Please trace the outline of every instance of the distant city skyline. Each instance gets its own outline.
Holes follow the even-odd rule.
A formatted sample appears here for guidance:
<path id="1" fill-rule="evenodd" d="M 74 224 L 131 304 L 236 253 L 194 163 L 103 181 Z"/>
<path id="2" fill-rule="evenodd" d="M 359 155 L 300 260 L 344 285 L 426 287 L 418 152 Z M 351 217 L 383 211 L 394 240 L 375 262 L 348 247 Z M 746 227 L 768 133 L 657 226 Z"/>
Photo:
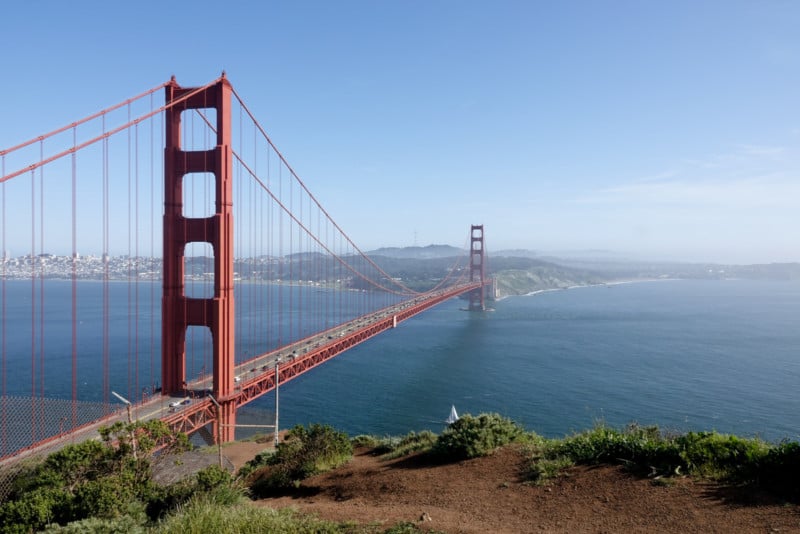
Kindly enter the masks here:
<path id="1" fill-rule="evenodd" d="M 485 224 L 487 250 L 525 249 L 543 252 L 605 250 L 626 258 L 745 264 L 800 261 L 800 32 L 800 3 L 779 1 L 571 2 L 389 2 L 317 0 L 288 4 L 273 2 L 219 6 L 210 2 L 114 4 L 15 3 L 5 7 L 0 45 L 7 53 L 3 67 L 9 80 L 0 91 L 0 151 L 113 104 L 175 76 L 187 87 L 210 81 L 223 70 L 319 201 L 362 250 L 432 244 L 463 247 L 470 224 Z M 14 205 L 6 204 L 6 248 L 14 257 L 30 253 L 31 233 L 18 231 Z M 47 243 L 45 252 L 68 253 L 69 242 Z M 160 254 L 160 237 L 139 252 Z"/>

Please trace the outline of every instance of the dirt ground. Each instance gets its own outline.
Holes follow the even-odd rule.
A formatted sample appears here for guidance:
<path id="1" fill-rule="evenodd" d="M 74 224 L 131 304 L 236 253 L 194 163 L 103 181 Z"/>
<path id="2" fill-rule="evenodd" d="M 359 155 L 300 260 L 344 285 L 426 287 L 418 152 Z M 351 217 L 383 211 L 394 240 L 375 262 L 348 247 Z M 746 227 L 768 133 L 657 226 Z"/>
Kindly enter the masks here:
<path id="1" fill-rule="evenodd" d="M 688 478 L 675 478 L 664 484 L 631 475 L 620 466 L 574 467 L 564 476 L 543 487 L 524 484 L 520 474 L 524 466 L 524 457 L 514 448 L 504 448 L 489 457 L 437 466 L 417 455 L 385 462 L 366 450 L 357 451 L 352 461 L 339 469 L 307 480 L 292 494 L 258 501 L 259 505 L 277 508 L 290 507 L 332 520 L 382 524 L 387 527 L 402 521 L 411 521 L 424 528 L 451 533 L 591 532 L 596 533 L 639 532 L 800 533 L 800 506 L 783 503 L 764 494 L 737 491 L 714 483 Z M 237 443 L 224 448 L 224 452 L 237 468 L 267 446 L 259 443 Z"/>

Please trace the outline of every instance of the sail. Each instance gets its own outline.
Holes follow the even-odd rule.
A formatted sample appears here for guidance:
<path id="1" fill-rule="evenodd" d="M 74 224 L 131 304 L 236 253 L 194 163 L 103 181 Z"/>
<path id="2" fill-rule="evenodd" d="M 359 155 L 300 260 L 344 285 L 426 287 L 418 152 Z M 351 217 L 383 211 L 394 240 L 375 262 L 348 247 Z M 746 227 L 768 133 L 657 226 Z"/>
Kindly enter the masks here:
<path id="1" fill-rule="evenodd" d="M 452 424 L 458 420 L 459 418 L 454 405 L 453 406 L 452 404 L 450 413 L 448 417 L 445 421 L 448 424 Z"/>

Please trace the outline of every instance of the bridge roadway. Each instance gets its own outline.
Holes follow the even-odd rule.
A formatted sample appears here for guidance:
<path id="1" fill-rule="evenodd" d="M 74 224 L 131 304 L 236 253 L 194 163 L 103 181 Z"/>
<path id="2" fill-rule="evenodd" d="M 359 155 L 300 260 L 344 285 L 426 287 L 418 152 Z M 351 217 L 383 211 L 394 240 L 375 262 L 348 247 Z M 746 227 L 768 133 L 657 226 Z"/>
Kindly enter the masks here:
<path id="1" fill-rule="evenodd" d="M 446 300 L 481 287 L 481 281 L 475 281 L 429 293 L 376 311 L 238 364 L 235 368 L 235 392 L 232 399 L 238 408 L 275 388 L 275 367 L 278 366 L 279 383 L 284 384 L 349 349 Z M 131 406 L 131 417 L 136 420 L 162 419 L 174 430 L 192 434 L 216 419 L 216 408 L 208 396 L 212 386 L 211 376 L 188 382 L 185 394 L 177 396 L 157 395 Z M 81 426 L 69 433 L 52 437 L 0 459 L 0 466 L 9 465 L 21 459 L 45 452 L 50 453 L 65 445 L 89 439 L 99 439 L 98 427 L 128 420 L 127 412 L 124 408 L 100 420 Z"/>

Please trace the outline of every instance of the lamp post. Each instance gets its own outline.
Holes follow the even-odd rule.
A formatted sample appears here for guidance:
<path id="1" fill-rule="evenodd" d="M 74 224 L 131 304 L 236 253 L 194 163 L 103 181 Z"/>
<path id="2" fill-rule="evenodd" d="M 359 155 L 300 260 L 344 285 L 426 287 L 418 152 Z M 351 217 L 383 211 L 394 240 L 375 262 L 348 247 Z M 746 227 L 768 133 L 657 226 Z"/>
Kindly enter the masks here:
<path id="1" fill-rule="evenodd" d="M 279 442 L 279 364 L 281 360 L 280 358 L 277 358 L 275 362 L 275 413 L 274 436 L 274 443 L 277 450 Z"/>
<path id="2" fill-rule="evenodd" d="M 128 421 L 130 428 L 132 452 L 134 459 L 138 459 L 137 456 L 136 442 L 134 434 L 134 430 L 132 426 L 133 421 L 132 418 L 132 404 L 130 401 L 119 394 L 111 390 L 111 394 L 113 395 L 125 404 L 126 404 Z"/>

